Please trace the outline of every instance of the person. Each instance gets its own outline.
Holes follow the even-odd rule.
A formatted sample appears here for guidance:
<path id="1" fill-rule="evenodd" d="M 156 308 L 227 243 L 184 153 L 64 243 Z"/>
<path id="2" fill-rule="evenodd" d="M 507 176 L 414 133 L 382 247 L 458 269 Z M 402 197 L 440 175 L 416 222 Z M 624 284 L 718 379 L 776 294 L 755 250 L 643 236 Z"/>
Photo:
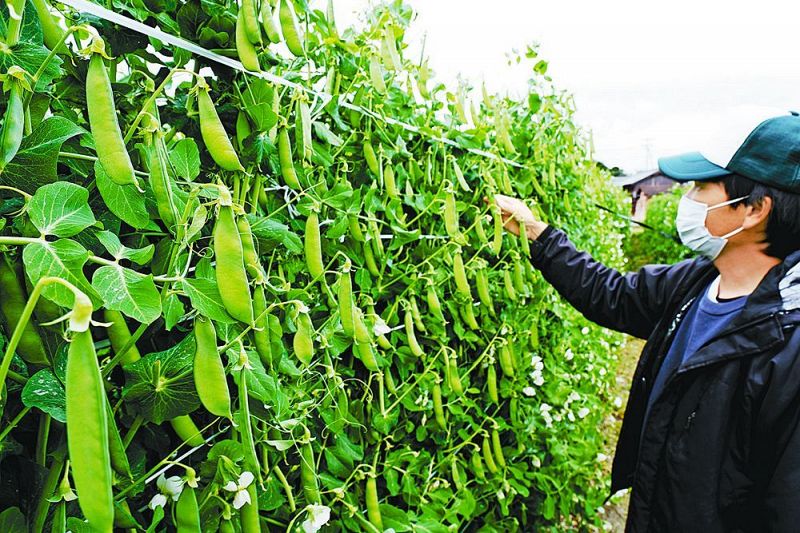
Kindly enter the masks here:
<path id="1" fill-rule="evenodd" d="M 661 173 L 680 182 L 695 182 L 679 203 L 675 226 L 683 243 L 697 253 L 697 257 L 671 265 L 649 265 L 625 275 L 596 261 L 587 253 L 576 249 L 564 232 L 536 219 L 524 201 L 499 194 L 495 197 L 508 231 L 518 235 L 522 222 L 531 240 L 531 261 L 541 274 L 571 305 L 597 324 L 647 340 L 634 374 L 613 463 L 611 493 L 632 486 L 626 532 L 800 532 L 800 328 L 800 150 L 800 117 L 793 113 L 750 122 L 746 128 L 726 133 L 738 140 L 725 144 L 733 149 L 690 153 L 658 159 Z"/>

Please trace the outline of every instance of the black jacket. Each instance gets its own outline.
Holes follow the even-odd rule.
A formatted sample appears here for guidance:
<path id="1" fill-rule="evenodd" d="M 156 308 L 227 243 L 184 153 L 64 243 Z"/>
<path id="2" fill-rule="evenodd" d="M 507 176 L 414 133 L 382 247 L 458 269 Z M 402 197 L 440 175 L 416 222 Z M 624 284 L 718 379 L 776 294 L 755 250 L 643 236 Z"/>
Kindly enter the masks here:
<path id="1" fill-rule="evenodd" d="M 565 299 L 592 322 L 648 340 L 636 368 L 613 463 L 611 492 L 632 486 L 626 532 L 799 532 L 800 524 L 800 331 L 795 327 L 800 320 L 800 251 L 769 271 L 732 323 L 681 365 L 652 406 L 646 427 L 642 427 L 650 388 L 687 307 L 719 273 L 708 259 L 698 258 L 671 265 L 647 265 L 635 273 L 622 274 L 595 261 L 589 254 L 576 250 L 563 232 L 549 226 L 532 245 L 532 263 Z"/>

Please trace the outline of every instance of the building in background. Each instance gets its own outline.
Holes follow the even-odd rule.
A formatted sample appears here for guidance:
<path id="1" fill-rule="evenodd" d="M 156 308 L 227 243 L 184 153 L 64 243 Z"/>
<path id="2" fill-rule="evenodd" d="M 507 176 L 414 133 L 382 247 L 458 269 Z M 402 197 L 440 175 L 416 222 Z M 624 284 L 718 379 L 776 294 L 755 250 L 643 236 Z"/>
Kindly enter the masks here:
<path id="1" fill-rule="evenodd" d="M 656 195 L 669 191 L 677 182 L 665 176 L 658 169 L 642 171 L 631 175 L 625 175 L 617 176 L 612 178 L 612 183 L 623 188 L 631 194 L 631 215 L 634 221 L 645 222 L 647 204 L 649 199 Z"/>

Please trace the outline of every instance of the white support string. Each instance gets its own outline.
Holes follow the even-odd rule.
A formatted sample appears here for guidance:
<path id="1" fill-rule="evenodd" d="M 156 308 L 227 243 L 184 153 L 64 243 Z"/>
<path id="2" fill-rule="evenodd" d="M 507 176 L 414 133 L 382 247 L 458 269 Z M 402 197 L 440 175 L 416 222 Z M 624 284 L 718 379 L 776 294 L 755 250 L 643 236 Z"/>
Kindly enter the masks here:
<path id="1" fill-rule="evenodd" d="M 157 27 L 149 26 L 124 15 L 107 9 L 88 0 L 57 0 L 61 3 L 81 12 L 89 14 L 137 32 L 146 36 L 157 39 L 162 42 L 182 49 L 217 63 L 250 75 L 264 79 L 273 83 L 307 93 L 322 99 L 325 104 L 335 97 L 330 94 L 313 90 L 281 77 L 264 71 L 256 72 L 247 70 L 240 61 L 217 54 L 181 37 L 177 37 L 165 32 Z M 524 168 L 524 165 L 484 150 L 463 147 L 450 139 L 429 135 L 416 126 L 402 122 L 393 118 L 381 115 L 363 107 L 344 101 L 343 96 L 337 104 L 341 107 L 356 111 L 380 121 L 403 128 L 405 130 L 444 144 L 468 151 L 473 154 L 498 161 L 517 168 Z"/>

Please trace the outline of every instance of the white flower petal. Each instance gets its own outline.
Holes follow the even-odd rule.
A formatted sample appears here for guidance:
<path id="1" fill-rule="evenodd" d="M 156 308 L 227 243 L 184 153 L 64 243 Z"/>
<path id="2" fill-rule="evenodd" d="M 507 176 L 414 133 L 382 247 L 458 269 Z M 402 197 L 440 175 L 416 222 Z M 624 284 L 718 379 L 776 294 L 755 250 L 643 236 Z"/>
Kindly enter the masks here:
<path id="1" fill-rule="evenodd" d="M 154 495 L 148 504 L 148 506 L 151 510 L 155 510 L 156 507 L 164 507 L 168 501 L 165 495 L 161 493 Z"/>
<path id="2" fill-rule="evenodd" d="M 248 486 L 252 483 L 254 479 L 254 475 L 248 471 L 244 471 L 239 478 L 238 485 L 240 489 Z"/>
<path id="3" fill-rule="evenodd" d="M 156 483 L 158 488 L 162 491 L 166 491 L 166 479 L 163 473 L 164 472 L 162 472 L 157 479 Z"/>
<path id="4" fill-rule="evenodd" d="M 251 503 L 251 499 L 249 494 L 246 489 L 242 489 L 237 491 L 233 501 L 233 505 L 235 509 L 239 509 L 245 505 Z"/>
<path id="5" fill-rule="evenodd" d="M 235 492 L 239 490 L 235 481 L 229 481 L 223 486 L 224 490 L 232 492 Z"/>

